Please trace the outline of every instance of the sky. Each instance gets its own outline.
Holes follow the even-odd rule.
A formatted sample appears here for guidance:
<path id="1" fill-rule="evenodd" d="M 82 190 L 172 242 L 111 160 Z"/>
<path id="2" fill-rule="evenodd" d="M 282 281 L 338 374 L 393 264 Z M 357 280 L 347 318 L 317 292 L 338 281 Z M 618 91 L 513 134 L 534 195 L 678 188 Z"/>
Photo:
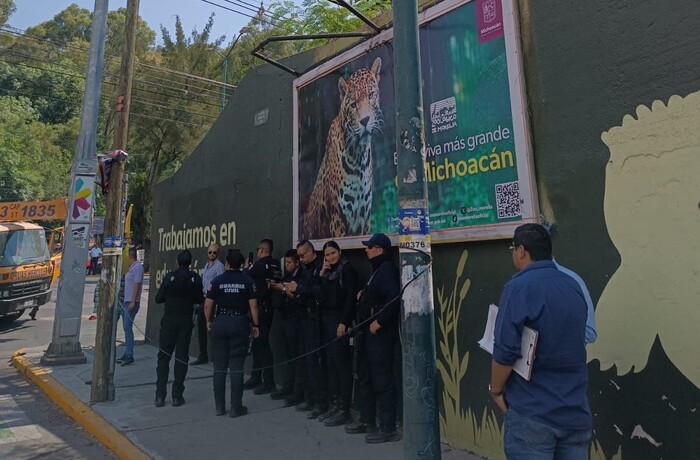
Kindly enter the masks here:
<path id="1" fill-rule="evenodd" d="M 199 0 L 140 0 L 140 15 L 157 34 L 157 42 L 160 43 L 160 24 L 164 25 L 170 31 L 174 31 L 175 16 L 179 15 L 187 36 L 192 29 L 202 30 L 212 12 L 216 13 L 212 35 L 215 38 L 226 34 L 226 42 L 230 42 L 251 18 L 214 6 Z M 21 30 L 53 18 L 58 13 L 74 3 L 90 11 L 94 11 L 94 0 L 15 0 L 16 11 L 9 19 L 8 24 Z M 241 0 L 236 0 L 231 3 L 224 0 L 209 0 L 215 3 L 252 15 L 256 14 L 242 6 L 234 6 L 234 3 L 241 4 Z M 109 0 L 109 9 L 114 10 L 126 6 L 126 0 Z M 242 0 L 242 4 L 254 4 L 259 5 L 260 0 Z M 271 0 L 263 0 L 265 7 L 269 4 Z"/>

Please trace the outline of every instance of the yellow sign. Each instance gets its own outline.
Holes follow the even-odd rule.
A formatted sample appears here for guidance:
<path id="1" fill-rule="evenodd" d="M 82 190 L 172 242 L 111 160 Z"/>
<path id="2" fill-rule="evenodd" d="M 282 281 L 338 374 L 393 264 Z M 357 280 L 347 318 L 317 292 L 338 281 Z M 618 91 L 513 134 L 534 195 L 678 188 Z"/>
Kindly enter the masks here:
<path id="1" fill-rule="evenodd" d="M 67 213 L 66 198 L 58 198 L 51 201 L 12 202 L 0 203 L 0 222 L 5 221 L 36 220 L 65 220 Z"/>

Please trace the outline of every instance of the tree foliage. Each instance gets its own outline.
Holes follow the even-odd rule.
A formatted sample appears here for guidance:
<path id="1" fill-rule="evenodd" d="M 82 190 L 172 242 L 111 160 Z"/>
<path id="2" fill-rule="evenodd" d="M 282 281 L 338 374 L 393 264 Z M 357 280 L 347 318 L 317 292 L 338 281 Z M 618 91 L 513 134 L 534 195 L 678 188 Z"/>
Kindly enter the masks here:
<path id="1" fill-rule="evenodd" d="M 127 171 L 129 178 L 129 200 L 135 207 L 132 224 L 135 239 L 140 242 L 149 238 L 153 187 L 159 181 L 173 174 L 201 140 L 219 115 L 222 101 L 231 98 L 232 90 L 219 84 L 225 77 L 228 84 L 236 85 L 252 67 L 262 63 L 249 53 L 258 43 L 272 36 L 347 31 L 361 28 L 364 24 L 346 10 L 329 1 L 305 0 L 300 7 L 290 0 L 282 0 L 273 3 L 253 19 L 238 33 L 228 37 L 213 37 L 211 33 L 215 18 L 211 16 L 202 29 L 186 34 L 177 15 L 171 28 L 160 26 L 161 45 L 155 45 L 156 33 L 140 18 L 137 27 L 136 62 L 131 103 Z M 92 12 L 73 4 L 51 19 L 28 29 L 26 33 L 0 30 L 0 195 L 3 200 L 40 199 L 64 196 L 68 189 L 71 163 L 78 135 L 84 78 L 92 23 Z M 113 149 L 114 118 L 121 50 L 123 45 L 126 10 L 109 11 L 103 70 L 104 75 L 97 141 L 98 152 Z M 318 44 L 307 40 L 272 43 L 266 47 L 277 58 L 295 54 Z M 372 17 L 390 8 L 390 0 L 365 0 L 352 3 L 363 14 Z M 4 0 L 0 6 L 0 27 L 14 10 L 13 0 Z M 99 199 L 96 208 L 101 209 L 104 201 Z"/>
<path id="2" fill-rule="evenodd" d="M 0 3 L 0 26 L 4 26 L 11 14 L 13 14 L 16 9 L 15 5 L 14 0 L 2 0 Z"/>

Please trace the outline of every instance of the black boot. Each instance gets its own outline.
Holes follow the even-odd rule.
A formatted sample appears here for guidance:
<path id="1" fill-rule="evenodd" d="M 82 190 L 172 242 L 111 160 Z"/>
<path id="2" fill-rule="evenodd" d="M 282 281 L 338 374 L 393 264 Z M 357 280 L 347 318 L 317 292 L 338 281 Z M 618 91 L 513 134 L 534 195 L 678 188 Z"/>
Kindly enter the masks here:
<path id="1" fill-rule="evenodd" d="M 352 420 L 350 415 L 349 406 L 348 404 L 343 404 L 341 403 L 338 407 L 337 412 L 333 415 L 324 420 L 324 425 L 329 427 L 333 427 L 347 424 Z"/>
<path id="2" fill-rule="evenodd" d="M 361 421 L 351 423 L 345 426 L 345 432 L 349 434 L 373 433 L 377 431 L 376 423 L 369 423 Z"/>
<path id="3" fill-rule="evenodd" d="M 334 398 L 331 402 L 330 406 L 326 412 L 319 414 L 318 419 L 319 421 L 323 422 L 327 419 L 337 414 L 339 409 L 338 403 L 337 399 Z"/>
<path id="4" fill-rule="evenodd" d="M 314 408 L 314 404 L 310 402 L 306 401 L 303 401 L 296 405 L 295 410 L 303 412 L 308 412 L 313 410 Z"/>
<path id="5" fill-rule="evenodd" d="M 320 415 L 325 414 L 329 410 L 328 406 L 322 406 L 316 405 L 312 411 L 308 414 L 307 418 L 310 419 L 315 419 L 319 417 Z"/>
<path id="6" fill-rule="evenodd" d="M 215 393 L 215 410 L 216 416 L 220 416 L 226 414 L 225 403 L 225 397 L 222 395 L 216 395 Z"/>

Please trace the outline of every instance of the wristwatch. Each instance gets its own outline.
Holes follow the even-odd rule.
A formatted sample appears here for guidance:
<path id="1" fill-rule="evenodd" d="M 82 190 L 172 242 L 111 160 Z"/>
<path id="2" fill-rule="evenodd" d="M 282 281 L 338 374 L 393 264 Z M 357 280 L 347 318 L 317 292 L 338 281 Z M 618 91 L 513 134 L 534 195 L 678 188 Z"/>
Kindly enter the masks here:
<path id="1" fill-rule="evenodd" d="M 491 385 L 491 384 L 488 385 L 489 393 L 493 396 L 500 396 L 504 394 L 505 392 L 504 390 L 498 391 L 497 392 L 492 390 Z"/>

